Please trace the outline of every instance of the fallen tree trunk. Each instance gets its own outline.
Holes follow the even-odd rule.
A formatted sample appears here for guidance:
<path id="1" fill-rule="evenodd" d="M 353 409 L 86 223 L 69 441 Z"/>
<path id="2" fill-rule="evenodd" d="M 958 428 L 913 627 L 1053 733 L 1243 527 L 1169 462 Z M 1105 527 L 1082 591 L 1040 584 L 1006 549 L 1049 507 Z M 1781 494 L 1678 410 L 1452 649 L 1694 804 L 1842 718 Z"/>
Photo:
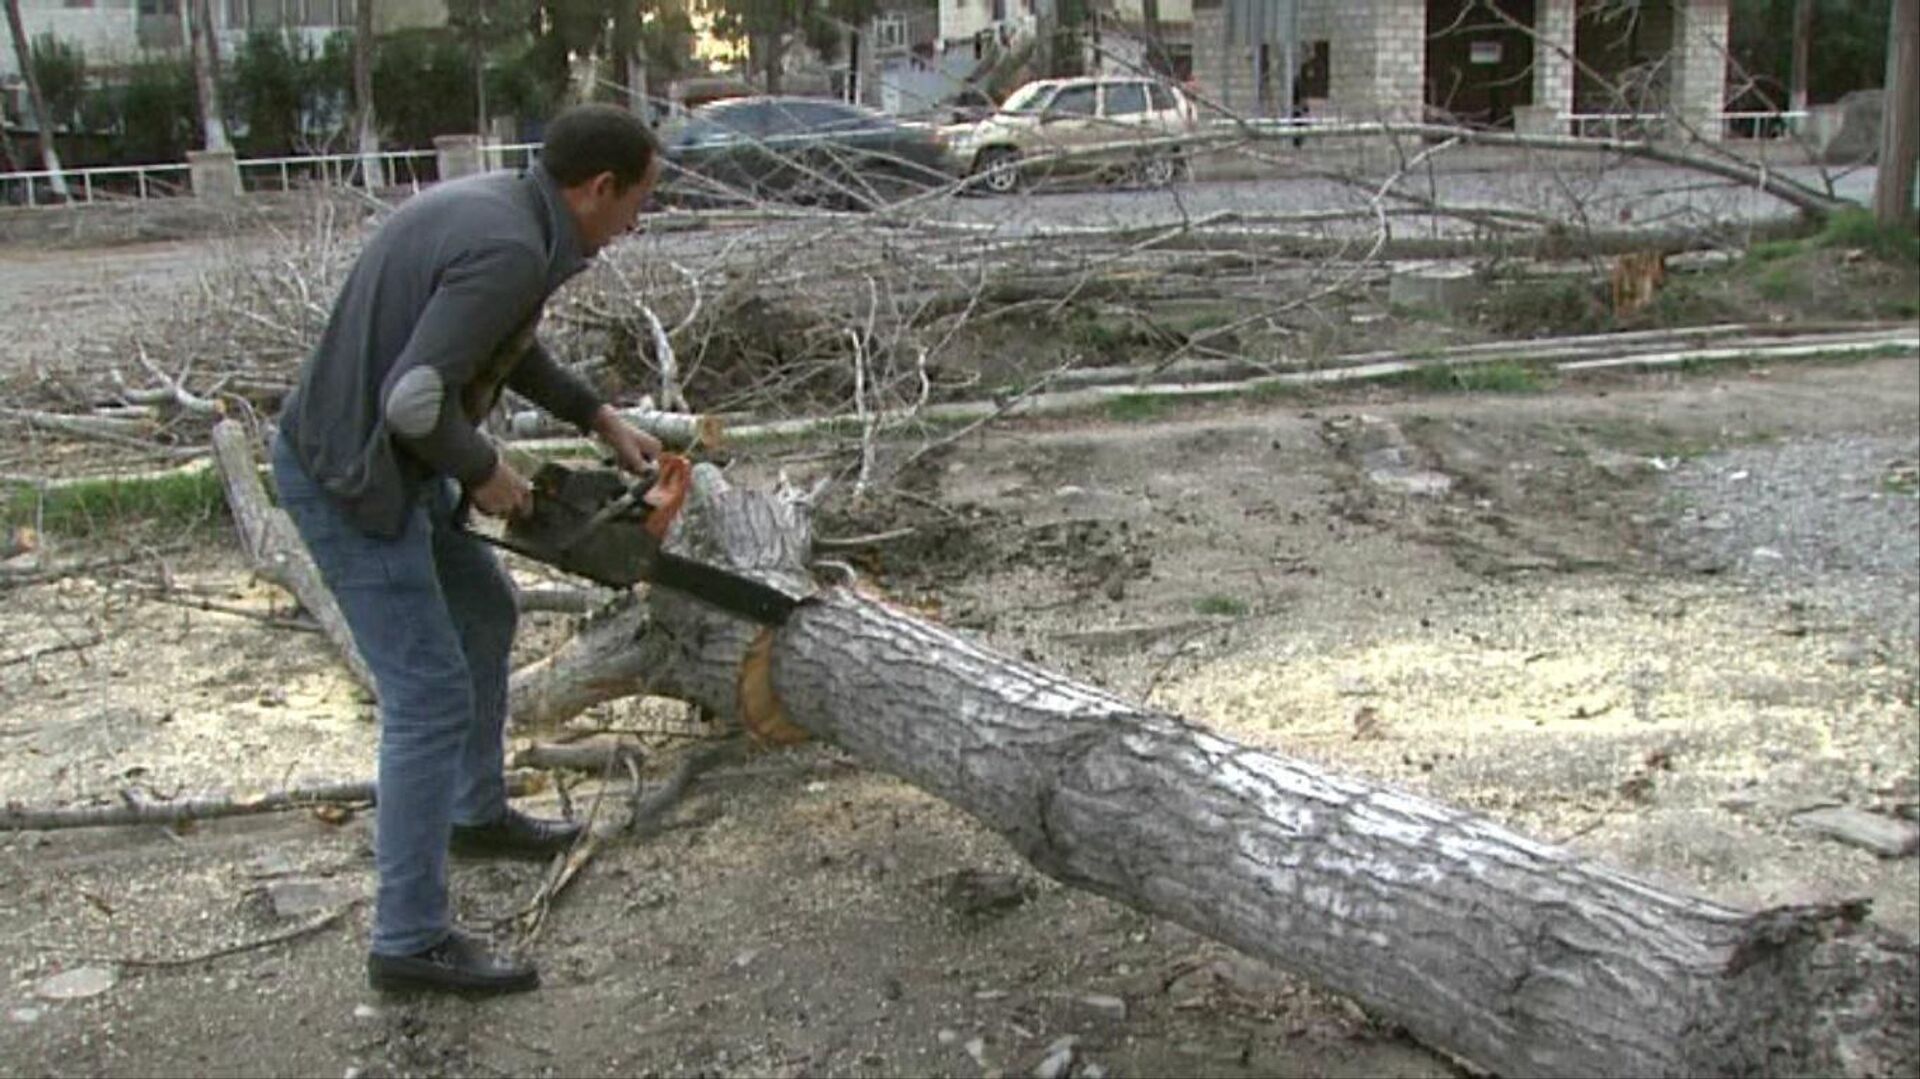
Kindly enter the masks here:
<path id="1" fill-rule="evenodd" d="M 374 681 L 352 638 L 351 631 L 290 518 L 268 498 L 259 477 L 246 428 L 234 421 L 225 419 L 213 427 L 211 442 L 225 493 L 246 557 L 255 571 L 293 594 L 339 651 L 359 684 L 372 689 Z"/>
<path id="2" fill-rule="evenodd" d="M 1920 958 L 1913 945 L 1863 921 L 1863 903 L 1751 912 L 1661 890 L 1461 811 L 1233 743 L 1190 724 L 984 649 L 947 630 L 847 588 L 816 589 L 804 571 L 809 522 L 800 505 L 732 488 L 704 465 L 673 545 L 809 598 L 778 631 L 742 623 L 665 589 L 600 621 L 515 687 L 518 700 L 560 693 L 563 680 L 576 698 L 634 691 L 682 697 L 763 730 L 780 716 L 969 811 L 1051 876 L 1183 924 L 1348 996 L 1433 1046 L 1505 1075 L 1910 1074 L 1920 1055 L 1912 1045 Z"/>

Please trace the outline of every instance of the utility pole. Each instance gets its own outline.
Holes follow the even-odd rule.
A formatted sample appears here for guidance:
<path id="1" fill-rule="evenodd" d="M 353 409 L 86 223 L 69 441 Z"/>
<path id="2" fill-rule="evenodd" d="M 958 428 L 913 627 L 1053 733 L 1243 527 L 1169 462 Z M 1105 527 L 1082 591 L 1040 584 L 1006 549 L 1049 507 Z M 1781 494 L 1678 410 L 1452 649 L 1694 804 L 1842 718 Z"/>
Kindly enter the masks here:
<path id="1" fill-rule="evenodd" d="M 1915 223 L 1916 156 L 1920 156 L 1920 0 L 1895 0 L 1892 5 L 1883 122 L 1873 208 L 1877 222 L 1883 227 L 1913 230 Z"/>

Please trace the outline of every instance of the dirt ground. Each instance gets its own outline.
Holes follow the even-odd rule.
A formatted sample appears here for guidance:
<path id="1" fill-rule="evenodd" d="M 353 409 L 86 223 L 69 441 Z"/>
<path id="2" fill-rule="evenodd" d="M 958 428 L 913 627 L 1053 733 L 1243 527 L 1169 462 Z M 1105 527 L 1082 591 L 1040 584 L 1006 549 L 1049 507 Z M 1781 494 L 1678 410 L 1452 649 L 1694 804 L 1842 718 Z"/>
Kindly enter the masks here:
<path id="1" fill-rule="evenodd" d="M 828 514 L 820 531 L 841 536 L 913 523 L 915 535 L 853 556 L 889 592 L 998 647 L 1269 748 L 1466 807 L 1668 886 L 1750 906 L 1867 896 L 1882 924 L 1920 935 L 1920 883 L 1913 858 L 1882 858 L 1796 824 L 1808 807 L 1849 806 L 1902 822 L 1920 812 L 1920 500 L 1920 367 L 1911 358 L 1565 382 L 1547 393 L 1426 395 L 1386 388 L 1306 400 L 1198 406 L 1136 421 L 1090 418 L 1030 423 L 961 442 L 937 462 L 915 500 Z M 826 746 L 805 746 L 720 770 L 698 784 L 660 837 L 611 844 L 561 899 L 532 948 L 547 982 L 540 993 L 494 1001 L 383 998 L 364 986 L 365 920 L 372 879 L 367 814 L 331 823 L 307 812 L 210 822 L 176 834 L 146 827 L 0 836 L 0 1075 L 1017 1075 L 1070 1054 L 1069 1075 L 1455 1076 L 1457 1067 L 1357 1008 L 1175 926 L 1045 880 L 967 816 Z M 68 641 L 72 650 L 0 666 L 0 797 L 35 805 L 366 777 L 372 764 L 373 712 L 317 636 L 141 597 L 140 571 L 0 591 L 0 661 Z M 251 578 L 226 535 L 203 528 L 154 543 L 175 590 L 255 612 L 286 611 L 289 601 Z M 482 927 L 510 917 L 539 886 L 544 866 L 457 862 L 455 884 L 462 919 Z M 337 909 L 346 916 L 293 939 L 202 961 L 190 957 L 266 937 Z M 622 703 L 597 709 L 578 724 L 637 729 L 655 713 Z M 529 615 L 528 657 L 566 632 L 565 615 Z M 742 459 L 741 478 L 807 470 L 805 461 Z M 647 776 L 661 779 L 683 749 L 659 743 Z M 530 805 L 558 812 L 551 789 Z"/>

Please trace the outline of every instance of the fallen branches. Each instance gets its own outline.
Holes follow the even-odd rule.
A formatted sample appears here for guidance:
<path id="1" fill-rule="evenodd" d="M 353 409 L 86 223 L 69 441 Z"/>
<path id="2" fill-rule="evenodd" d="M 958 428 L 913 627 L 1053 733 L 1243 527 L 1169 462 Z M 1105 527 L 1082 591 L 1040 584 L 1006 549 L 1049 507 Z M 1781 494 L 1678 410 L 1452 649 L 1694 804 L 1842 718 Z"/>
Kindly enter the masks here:
<path id="1" fill-rule="evenodd" d="M 11 801 L 0 807 L 0 831 L 59 830 L 90 827 L 153 825 L 174 826 L 189 822 L 284 811 L 323 805 L 366 805 L 375 802 L 375 783 L 371 780 L 323 783 L 280 790 L 243 793 L 211 794 L 193 798 L 154 801 L 131 789 L 121 792 L 119 803 L 81 806 L 37 807 Z M 515 796 L 532 792 L 538 784 L 533 773 L 522 771 L 507 774 L 508 791 Z"/>

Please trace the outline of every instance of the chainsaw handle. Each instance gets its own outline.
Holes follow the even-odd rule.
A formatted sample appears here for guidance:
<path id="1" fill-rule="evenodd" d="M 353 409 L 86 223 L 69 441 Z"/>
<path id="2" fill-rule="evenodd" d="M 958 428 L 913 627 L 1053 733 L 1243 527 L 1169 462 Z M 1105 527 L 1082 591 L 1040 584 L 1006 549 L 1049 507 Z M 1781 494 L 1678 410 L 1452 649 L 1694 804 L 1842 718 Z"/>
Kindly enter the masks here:
<path id="1" fill-rule="evenodd" d="M 657 475 L 652 485 L 642 498 L 649 509 L 643 528 L 657 540 L 664 540 L 667 532 L 684 503 L 691 484 L 691 463 L 685 456 L 669 453 L 660 453 L 657 459 Z"/>

